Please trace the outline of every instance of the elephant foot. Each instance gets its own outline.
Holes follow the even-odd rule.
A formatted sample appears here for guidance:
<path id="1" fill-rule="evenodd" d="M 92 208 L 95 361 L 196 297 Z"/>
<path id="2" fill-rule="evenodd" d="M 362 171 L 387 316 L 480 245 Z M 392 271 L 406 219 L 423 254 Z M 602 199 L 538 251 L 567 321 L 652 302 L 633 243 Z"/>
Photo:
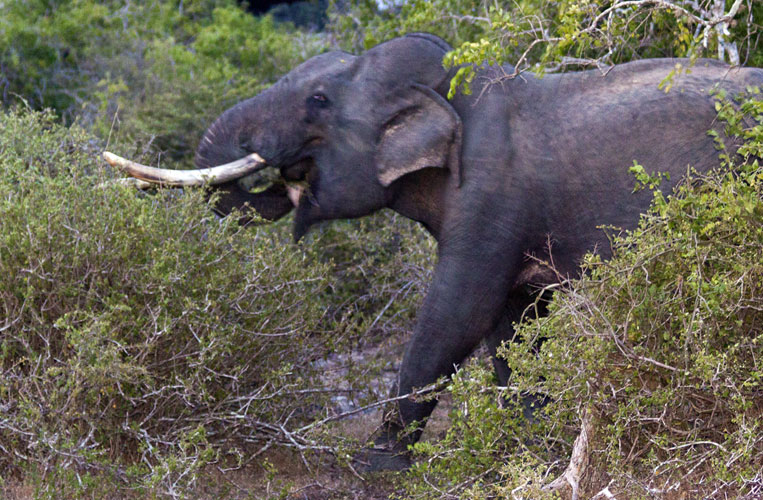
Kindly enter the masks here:
<path id="1" fill-rule="evenodd" d="M 401 426 L 397 424 L 386 422 L 373 439 L 373 446 L 365 447 L 354 457 L 353 463 L 357 471 L 363 472 L 400 471 L 408 469 L 412 464 L 411 454 L 408 449 L 408 444 L 415 441 L 419 433 L 411 434 L 404 433 Z"/>
<path id="2" fill-rule="evenodd" d="M 398 450 L 375 447 L 369 447 L 361 450 L 353 459 L 353 465 L 358 472 L 364 473 L 390 471 L 403 471 L 408 469 L 412 465 L 412 461 L 408 452 Z"/>

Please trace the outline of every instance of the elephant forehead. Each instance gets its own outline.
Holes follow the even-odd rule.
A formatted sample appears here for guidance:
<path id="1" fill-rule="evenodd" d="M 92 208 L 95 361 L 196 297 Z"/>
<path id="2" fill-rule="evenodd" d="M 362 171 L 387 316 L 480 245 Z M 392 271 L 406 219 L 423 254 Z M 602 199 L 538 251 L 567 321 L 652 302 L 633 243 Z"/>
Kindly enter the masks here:
<path id="1" fill-rule="evenodd" d="M 350 71 L 356 56 L 345 52 L 337 51 L 332 51 L 314 57 L 302 63 L 294 69 L 283 78 L 284 83 L 300 84 L 312 80 L 318 80 L 330 76 L 336 76 L 346 71 Z"/>

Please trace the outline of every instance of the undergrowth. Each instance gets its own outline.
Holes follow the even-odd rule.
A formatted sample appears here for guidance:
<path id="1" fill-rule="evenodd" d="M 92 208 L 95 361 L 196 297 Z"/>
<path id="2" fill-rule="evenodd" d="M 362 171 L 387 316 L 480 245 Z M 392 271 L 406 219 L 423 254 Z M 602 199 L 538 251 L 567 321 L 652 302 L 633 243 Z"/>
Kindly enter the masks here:
<path id="1" fill-rule="evenodd" d="M 288 446 L 310 459 L 323 452 L 341 456 L 348 444 L 324 422 L 339 413 L 338 396 L 354 407 L 388 395 L 378 382 L 378 367 L 392 362 L 388 358 L 369 364 L 334 361 L 334 376 L 327 378 L 325 360 L 401 330 L 412 317 L 429 269 L 430 242 L 417 228 L 386 215 L 359 223 L 336 224 L 316 231 L 302 246 L 293 245 L 288 222 L 256 228 L 239 228 L 234 218 L 216 219 L 200 190 L 162 190 L 150 196 L 110 182 L 113 175 L 100 160 L 99 142 L 78 127 L 62 127 L 50 113 L 22 111 L 0 114 L 0 478 L 0 482 L 16 477 L 34 486 L 37 498 L 73 498 L 97 495 L 133 495 L 188 496 L 205 467 L 235 468 L 257 459 L 271 446 Z"/>

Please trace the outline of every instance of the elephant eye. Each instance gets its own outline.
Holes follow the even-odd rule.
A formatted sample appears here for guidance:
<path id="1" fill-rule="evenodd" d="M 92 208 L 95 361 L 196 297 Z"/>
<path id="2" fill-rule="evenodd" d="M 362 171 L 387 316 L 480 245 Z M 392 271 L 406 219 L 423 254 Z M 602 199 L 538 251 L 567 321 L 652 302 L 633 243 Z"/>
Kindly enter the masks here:
<path id="1" fill-rule="evenodd" d="M 328 99 L 324 94 L 320 93 L 314 93 L 311 97 L 311 101 L 316 104 L 324 106 L 328 104 Z"/>

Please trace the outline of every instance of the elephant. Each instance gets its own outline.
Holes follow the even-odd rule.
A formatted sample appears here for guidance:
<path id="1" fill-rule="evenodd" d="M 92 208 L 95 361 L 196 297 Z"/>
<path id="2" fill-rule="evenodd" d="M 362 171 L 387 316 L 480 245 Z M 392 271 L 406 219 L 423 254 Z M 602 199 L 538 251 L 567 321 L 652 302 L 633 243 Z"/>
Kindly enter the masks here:
<path id="1" fill-rule="evenodd" d="M 402 396 L 447 376 L 484 340 L 492 354 L 499 382 L 505 384 L 510 371 L 495 355 L 497 346 L 513 336 L 513 326 L 535 299 L 534 291 L 579 273 L 581 258 L 594 249 L 605 259 L 611 256 L 610 242 L 601 227 L 634 228 L 653 197 L 649 190 L 634 192 L 635 179 L 629 169 L 636 161 L 648 171 L 669 173 L 661 189 L 672 190 L 690 166 L 702 172 L 718 165 L 718 152 L 708 130 L 719 127 L 711 90 L 720 88 L 732 93 L 763 84 L 763 68 L 733 68 L 713 60 L 646 59 L 599 69 L 536 76 L 523 72 L 513 79 L 514 67 L 485 65 L 477 68 L 471 91 L 447 98 L 450 82 L 458 68 L 445 69 L 442 58 L 452 49 L 444 40 L 431 34 L 413 33 L 379 44 L 359 56 L 337 50 L 317 55 L 293 69 L 267 90 L 228 109 L 206 130 L 194 158 L 201 170 L 257 153 L 266 164 L 277 168 L 285 182 L 258 193 L 249 192 L 243 177 L 214 186 L 220 193 L 215 210 L 226 215 L 233 210 L 254 211 L 273 221 L 295 209 L 293 232 L 297 241 L 318 221 L 362 217 L 387 207 L 419 223 L 437 240 L 437 261 L 430 287 L 420 309 L 399 370 L 395 392 Z M 375 436 L 374 444 L 364 456 L 372 469 L 400 469 L 409 465 L 408 445 L 420 438 L 421 429 L 403 434 L 404 426 L 425 422 L 437 402 L 400 399 Z M 670 91 L 660 90 L 659 83 L 679 64 L 686 68 L 674 77 Z M 541 262 L 554 262 L 552 270 Z"/>

